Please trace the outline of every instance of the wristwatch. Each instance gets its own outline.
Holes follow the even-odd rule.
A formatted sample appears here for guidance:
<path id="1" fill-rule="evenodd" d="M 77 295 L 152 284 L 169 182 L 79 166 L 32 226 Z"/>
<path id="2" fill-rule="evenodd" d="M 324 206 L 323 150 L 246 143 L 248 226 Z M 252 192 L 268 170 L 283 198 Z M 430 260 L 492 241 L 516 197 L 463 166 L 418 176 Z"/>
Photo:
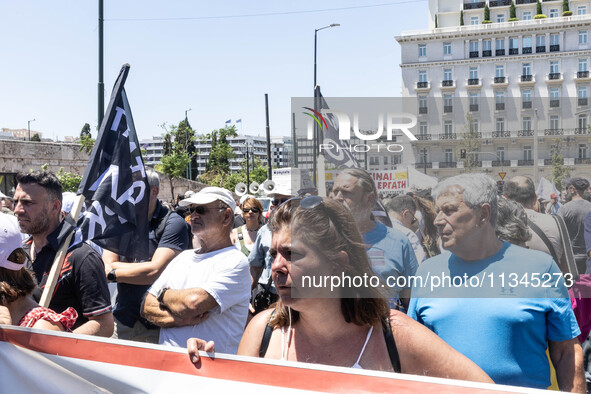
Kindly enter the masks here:
<path id="1" fill-rule="evenodd" d="M 111 282 L 117 282 L 116 273 L 116 269 L 112 269 L 107 275 L 107 280 Z"/>
<path id="2" fill-rule="evenodd" d="M 169 288 L 165 288 L 167 287 L 160 289 L 158 293 L 157 294 L 157 300 L 161 306 L 165 306 L 164 303 L 164 296 L 166 291 L 170 289 Z"/>

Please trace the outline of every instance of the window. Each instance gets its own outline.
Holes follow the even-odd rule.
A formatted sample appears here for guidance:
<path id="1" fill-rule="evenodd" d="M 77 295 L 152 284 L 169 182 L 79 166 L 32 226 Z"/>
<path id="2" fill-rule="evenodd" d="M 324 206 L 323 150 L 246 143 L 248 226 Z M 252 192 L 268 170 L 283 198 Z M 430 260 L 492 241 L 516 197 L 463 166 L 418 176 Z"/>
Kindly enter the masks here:
<path id="1" fill-rule="evenodd" d="M 491 51 L 491 48 L 492 44 L 491 40 L 483 40 L 482 43 L 483 44 L 482 47 L 483 51 Z"/>
<path id="2" fill-rule="evenodd" d="M 446 81 L 451 81 L 453 79 L 452 74 L 452 69 L 444 69 L 444 75 L 443 79 Z"/>
<path id="3" fill-rule="evenodd" d="M 420 70 L 419 73 L 419 82 L 427 83 L 427 71 L 425 70 Z"/>
<path id="4" fill-rule="evenodd" d="M 477 52 L 479 51 L 478 47 L 479 49 L 478 41 L 470 41 L 470 52 Z"/>
<path id="5" fill-rule="evenodd" d="M 427 108 L 427 96 L 423 95 L 421 95 L 418 97 L 419 103 L 419 108 Z"/>
<path id="6" fill-rule="evenodd" d="M 558 61 L 551 61 L 550 64 L 550 73 L 553 74 L 558 74 L 559 72 L 559 66 Z"/>
<path id="7" fill-rule="evenodd" d="M 496 118 L 496 131 L 499 132 L 504 132 L 505 130 L 505 119 L 503 118 Z"/>
<path id="8" fill-rule="evenodd" d="M 532 161 L 532 147 L 530 146 L 524 146 L 523 149 L 523 160 L 526 161 Z"/>
<path id="9" fill-rule="evenodd" d="M 505 92 L 503 91 L 496 91 L 495 94 L 495 103 L 498 104 L 504 104 L 505 102 Z"/>
<path id="10" fill-rule="evenodd" d="M 418 45 L 419 53 L 419 57 L 425 57 L 426 55 L 426 45 Z"/>
<path id="11" fill-rule="evenodd" d="M 424 136 L 428 134 L 428 126 L 427 122 L 420 122 L 419 125 L 419 135 L 420 135 Z"/>
<path id="12" fill-rule="evenodd" d="M 453 134 L 453 124 L 451 120 L 446 120 L 444 123 L 444 134 L 449 136 L 449 135 Z"/>
<path id="13" fill-rule="evenodd" d="M 586 15 L 587 13 L 587 7 L 583 5 L 584 6 L 578 6 L 577 9 L 577 15 Z"/>
<path id="14" fill-rule="evenodd" d="M 497 23 L 501 23 L 505 22 L 505 14 L 497 14 L 497 20 L 496 18 Z"/>
<path id="15" fill-rule="evenodd" d="M 587 87 L 585 86 L 579 86 L 577 90 L 577 96 L 579 99 L 584 98 L 582 99 L 587 98 Z"/>
<path id="16" fill-rule="evenodd" d="M 531 63 L 523 63 L 522 66 L 522 74 L 523 76 L 527 76 L 531 75 Z"/>
<path id="17" fill-rule="evenodd" d="M 425 148 L 420 151 L 421 153 L 419 156 L 419 163 L 423 164 L 429 162 L 428 158 L 429 160 L 428 150 Z"/>
<path id="18" fill-rule="evenodd" d="M 581 130 L 586 130 L 587 128 L 587 116 L 585 115 L 579 115 L 577 125 L 578 123 L 578 128 Z"/>
<path id="19" fill-rule="evenodd" d="M 532 18 L 532 12 L 530 11 L 524 11 L 523 13 L 522 20 L 531 20 Z"/>
<path id="20" fill-rule="evenodd" d="M 479 17 L 477 16 L 472 16 L 470 19 L 470 25 L 478 25 L 479 23 Z"/>
<path id="21" fill-rule="evenodd" d="M 495 48 L 498 50 L 503 49 L 506 47 L 504 46 L 505 40 L 503 39 L 496 39 L 495 42 Z"/>
<path id="22" fill-rule="evenodd" d="M 523 117 L 522 122 L 522 129 L 526 131 L 528 131 L 532 130 L 532 128 L 531 117 Z"/>
<path id="23" fill-rule="evenodd" d="M 450 163 L 453 162 L 453 149 L 451 148 L 446 148 L 445 151 L 445 161 L 446 163 Z"/>
<path id="24" fill-rule="evenodd" d="M 558 130 L 559 128 L 559 117 L 556 115 L 552 115 L 554 116 L 550 116 L 549 124 L 549 128 L 552 130 Z"/>
<path id="25" fill-rule="evenodd" d="M 479 127 L 478 119 L 472 119 L 472 120 L 470 123 L 470 132 L 473 133 L 478 133 Z"/>
<path id="26" fill-rule="evenodd" d="M 536 47 L 545 47 L 545 35 L 537 35 L 536 38 Z"/>
<path id="27" fill-rule="evenodd" d="M 478 105 L 478 93 L 470 93 L 469 98 L 469 104 L 472 105 Z"/>
<path id="28" fill-rule="evenodd" d="M 558 9 L 554 8 L 552 9 L 550 9 L 549 13 L 549 17 L 552 18 L 558 17 L 559 16 L 558 11 Z"/>
<path id="29" fill-rule="evenodd" d="M 587 145 L 585 144 L 579 144 L 578 152 L 579 154 L 579 159 L 587 159 Z"/>
<path id="30" fill-rule="evenodd" d="M 559 45 L 559 34 L 550 34 L 550 45 Z"/>
<path id="31" fill-rule="evenodd" d="M 451 49 L 452 51 L 451 43 L 447 42 L 449 43 L 443 43 L 443 54 L 446 55 L 451 55 Z"/>
<path id="32" fill-rule="evenodd" d="M 588 40 L 588 36 L 587 31 L 579 31 L 579 44 L 587 44 Z"/>
<path id="33" fill-rule="evenodd" d="M 522 39 L 522 47 L 523 49 L 527 48 L 531 48 L 532 44 L 532 37 L 530 36 L 524 36 Z"/>
<path id="34" fill-rule="evenodd" d="M 496 65 L 495 70 L 495 77 L 501 78 L 505 76 L 505 72 L 504 74 L 505 69 L 504 65 Z"/>
<path id="35" fill-rule="evenodd" d="M 505 160 L 505 148 L 503 147 L 497 147 L 496 149 L 498 160 L 503 161 Z"/>
<path id="36" fill-rule="evenodd" d="M 558 88 L 551 88 L 549 92 L 550 98 L 550 100 L 559 100 L 560 96 L 560 89 Z"/>
<path id="37" fill-rule="evenodd" d="M 530 89 L 525 89 L 521 91 L 522 95 L 522 101 L 523 103 L 527 103 L 527 102 L 531 103 L 532 99 L 532 90 Z"/>
<path id="38" fill-rule="evenodd" d="M 443 95 L 444 107 L 444 112 L 452 112 L 453 108 L 452 106 L 453 104 L 452 99 L 452 95 L 450 94 L 445 94 Z"/>
<path id="39" fill-rule="evenodd" d="M 478 79 L 478 67 L 470 67 L 469 70 L 469 78 L 472 79 Z"/>
<path id="40" fill-rule="evenodd" d="M 512 38 L 509 38 L 509 55 L 518 54 L 519 51 L 518 46 L 518 38 L 514 37 L 510 37 Z"/>
<path id="41" fill-rule="evenodd" d="M 587 64 L 587 59 L 579 59 L 578 64 L 578 70 L 579 72 L 583 72 L 588 71 Z"/>

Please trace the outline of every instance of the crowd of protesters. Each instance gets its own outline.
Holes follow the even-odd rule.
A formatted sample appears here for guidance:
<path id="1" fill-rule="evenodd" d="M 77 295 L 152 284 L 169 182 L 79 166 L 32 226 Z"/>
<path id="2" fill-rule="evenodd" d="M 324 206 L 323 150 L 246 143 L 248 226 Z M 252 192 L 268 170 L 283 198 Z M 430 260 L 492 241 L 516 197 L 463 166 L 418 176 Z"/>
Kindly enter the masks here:
<path id="1" fill-rule="evenodd" d="M 268 217 L 256 196 L 238 196 L 220 187 L 206 187 L 197 192 L 188 191 L 172 205 L 159 200 L 159 177 L 155 171 L 146 170 L 149 187 L 149 260 L 139 261 L 99 248 L 88 241 L 69 248 L 48 308 L 38 305 L 59 246 L 75 226 L 59 181 L 53 173 L 41 171 L 18 175 L 14 196 L 3 196 L 0 217 L 0 323 L 186 347 L 194 363 L 202 350 L 250 356 L 541 388 L 551 387 L 553 375 L 556 389 L 584 393 L 591 384 L 591 368 L 586 361 L 591 353 L 591 280 L 591 209 L 589 180 L 578 177 L 567 180 L 563 194 L 552 194 L 549 201 L 538 198 L 531 178 L 520 176 L 507 180 L 501 196 L 494 180 L 483 174 L 463 174 L 440 181 L 435 188 L 380 199 L 371 175 L 360 169 L 341 170 L 325 199 L 312 190 L 299 191 L 280 184 L 268 195 L 272 200 Z M 304 286 L 306 275 L 320 278 L 375 277 L 379 286 Z M 486 286 L 471 284 L 486 279 Z"/>

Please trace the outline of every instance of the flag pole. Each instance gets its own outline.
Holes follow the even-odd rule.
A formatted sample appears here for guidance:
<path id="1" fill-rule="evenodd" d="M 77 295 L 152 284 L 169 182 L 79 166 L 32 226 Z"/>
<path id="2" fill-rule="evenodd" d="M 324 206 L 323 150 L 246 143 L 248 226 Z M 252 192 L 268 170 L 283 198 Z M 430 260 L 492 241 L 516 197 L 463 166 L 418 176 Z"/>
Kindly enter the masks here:
<path id="1" fill-rule="evenodd" d="M 66 254 L 72 238 L 75 232 L 75 227 L 66 237 L 60 246 L 55 257 L 45 286 L 39 303 L 41 307 L 48 308 L 56 286 L 58 278 L 60 274 Z M 80 212 L 85 197 L 81 194 L 79 194 L 74 202 L 70 215 L 74 220 L 76 222 Z"/>

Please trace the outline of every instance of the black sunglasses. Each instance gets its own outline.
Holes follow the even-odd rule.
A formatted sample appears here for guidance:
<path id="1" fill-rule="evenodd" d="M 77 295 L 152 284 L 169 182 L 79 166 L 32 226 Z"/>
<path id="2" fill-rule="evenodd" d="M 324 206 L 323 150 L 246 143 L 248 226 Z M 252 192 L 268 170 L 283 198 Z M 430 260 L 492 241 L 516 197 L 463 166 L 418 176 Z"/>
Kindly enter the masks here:
<path id="1" fill-rule="evenodd" d="M 241 210 L 245 213 L 248 213 L 252 211 L 254 213 L 258 213 L 261 211 L 258 208 L 254 207 L 252 208 L 244 208 Z"/>
<path id="2" fill-rule="evenodd" d="M 277 206 L 284 203 L 289 200 L 291 199 L 289 198 L 282 198 L 280 199 L 276 199 L 272 200 L 272 205 Z"/>
<path id="3" fill-rule="evenodd" d="M 209 208 L 199 205 L 201 206 L 190 206 L 189 209 L 190 213 L 196 213 L 200 215 L 204 215 L 205 214 L 207 210 L 222 210 L 222 208 Z"/>

